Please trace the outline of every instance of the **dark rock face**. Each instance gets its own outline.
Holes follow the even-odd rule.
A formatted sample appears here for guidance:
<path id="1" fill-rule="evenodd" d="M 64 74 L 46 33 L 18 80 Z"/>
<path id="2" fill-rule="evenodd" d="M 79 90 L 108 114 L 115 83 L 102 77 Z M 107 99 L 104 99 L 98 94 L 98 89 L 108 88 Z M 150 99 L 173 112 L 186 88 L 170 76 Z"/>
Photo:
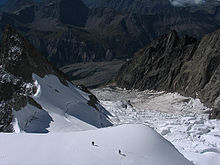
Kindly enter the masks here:
<path id="1" fill-rule="evenodd" d="M 44 1 L 38 5 L 36 5 L 36 15 L 34 23 L 33 21 L 34 28 L 40 29 L 45 31 L 48 27 L 49 30 L 53 30 L 60 24 L 67 24 L 76 26 L 81 27 L 83 27 L 87 19 L 89 9 L 79 0 L 46 0 Z M 48 24 L 50 25 L 44 25 L 44 23 Z M 45 26 L 49 26 L 45 28 Z"/>
<path id="2" fill-rule="evenodd" d="M 88 7 L 93 8 L 101 8 L 106 7 L 114 9 L 118 11 L 129 12 L 142 14 L 146 15 L 147 14 L 152 14 L 159 13 L 165 10 L 172 10 L 174 7 L 170 4 L 169 0 L 141 0 L 143 1 L 135 0 L 110 0 L 106 1 L 100 0 L 83 0 L 83 1 Z"/>
<path id="3" fill-rule="evenodd" d="M 214 112 L 212 116 L 213 117 L 218 116 L 219 119 L 220 117 L 220 96 L 220 49 L 219 51 L 220 43 L 220 30 L 219 30 L 215 32 L 207 35 L 202 39 L 194 55 L 192 61 L 184 66 L 189 68 L 189 70 L 192 70 L 190 79 L 188 79 L 188 84 L 186 87 L 186 92 L 190 94 L 191 95 L 195 94 L 197 92 L 199 98 L 201 98 L 201 101 L 214 108 Z"/>
<path id="4" fill-rule="evenodd" d="M 13 13 L 17 15 L 18 15 L 22 10 L 24 19 L 28 16 L 28 13 L 35 13 L 35 28 L 42 28 L 43 24 L 41 23 L 53 23 L 54 28 L 57 24 L 61 23 L 78 26 L 84 26 L 85 23 L 88 15 L 88 11 L 89 9 L 84 5 L 82 1 L 78 0 L 45 0 L 41 2 L 43 3 L 37 3 L 36 4 L 34 0 L 8 0 L 0 9 L 1 11 L 9 13 Z M 33 7 L 33 5 L 35 7 L 30 9 L 33 9 L 24 13 L 24 10 L 28 10 L 25 8 L 27 8 Z"/>
<path id="5" fill-rule="evenodd" d="M 186 4 L 181 6 L 175 7 L 177 6 L 172 5 L 171 0 L 121 0 L 107 0 L 109 1 L 101 0 L 83 0 L 84 3 L 90 8 L 106 8 L 106 7 L 114 9 L 118 11 L 128 12 L 141 14 L 144 15 L 154 15 L 160 13 L 165 13 L 169 12 L 171 13 L 179 11 L 184 8 L 191 12 L 200 11 L 204 11 L 209 13 L 213 13 L 214 9 L 215 11 L 216 6 L 219 6 L 219 2 L 215 0 L 206 0 L 206 2 L 195 5 L 184 3 Z"/>
<path id="6" fill-rule="evenodd" d="M 73 25 L 77 26 L 82 27 L 85 25 L 88 15 L 89 9 L 85 6 L 81 0 L 63 0 L 61 1 L 60 2 L 60 10 L 59 8 L 60 14 L 60 18 L 62 22 L 62 23 L 67 24 Z"/>
<path id="7" fill-rule="evenodd" d="M 7 25 L 4 32 L 2 39 L 2 43 L 0 49 L 0 132 L 9 132 L 13 131 L 12 122 L 13 117 L 12 110 L 19 110 L 23 107 L 28 103 L 35 106 L 40 107 L 31 97 L 35 92 L 36 88 L 32 79 L 32 74 L 34 73 L 38 75 L 43 77 L 47 74 L 55 74 L 60 78 L 61 82 L 65 83 L 65 81 L 61 73 L 60 73 L 52 66 L 47 61 L 30 43 L 14 30 L 11 26 Z"/>
<path id="8" fill-rule="evenodd" d="M 26 80 L 32 80 L 32 73 L 35 73 L 42 77 L 46 74 L 52 73 L 55 72 L 54 69 L 44 57 L 42 57 L 40 53 L 25 39 L 20 35 L 12 28 L 8 25 L 9 26 L 6 26 L 2 40 L 1 53 L 1 57 L 0 62 L 3 68 L 17 77 L 21 77 Z M 39 64 L 41 64 L 41 67 L 39 67 Z"/>
<path id="9" fill-rule="evenodd" d="M 203 37 L 206 33 L 212 32 L 216 30 L 220 27 L 220 22 L 216 16 L 216 13 L 210 14 L 204 10 L 191 12 L 185 8 L 175 8 L 172 10 L 168 10 L 154 14 L 148 14 L 144 15 L 131 13 L 117 12 L 115 10 L 107 8 L 98 8 L 94 9 L 91 9 L 89 15 L 86 25 L 87 29 L 92 29 L 104 33 L 108 32 L 112 32 L 129 36 L 134 36 L 145 44 L 149 42 L 163 34 L 168 32 L 174 28 L 180 35 L 189 34 L 199 38 Z M 217 6 L 215 9 L 217 10 Z"/>
<path id="10" fill-rule="evenodd" d="M 97 33 L 101 33 L 101 35 L 105 35 L 108 40 L 107 44 L 111 47 L 113 51 L 117 58 L 128 58 L 132 56 L 137 50 L 145 45 L 159 36 L 164 34 L 173 29 L 177 31 L 179 35 L 184 36 L 186 33 L 195 37 L 200 38 L 206 34 L 210 32 L 214 31 L 220 27 L 220 21 L 215 19 L 215 14 L 209 14 L 204 11 L 204 13 L 199 11 L 190 12 L 185 8 L 175 8 L 172 10 L 168 10 L 151 15 L 143 15 L 131 13 L 116 12 L 115 10 L 107 8 L 101 8 L 91 9 L 89 15 L 86 25 L 86 28 L 91 31 L 95 31 Z"/>
<path id="11" fill-rule="evenodd" d="M 73 28 L 66 28 L 60 31 L 50 32 L 46 32 L 31 30 L 26 34 L 26 36 L 40 52 L 45 55 L 50 62 L 59 67 L 62 66 L 79 62 L 103 61 L 111 59 L 111 51 L 106 48 L 104 48 L 104 44 L 101 39 L 95 37 L 95 34 L 81 29 Z"/>
<path id="12" fill-rule="evenodd" d="M 24 25 L 31 28 L 43 31 L 53 31 L 57 30 L 57 28 L 62 26 L 62 24 L 66 24 L 81 27 L 83 27 L 86 21 L 88 14 L 88 8 L 79 0 L 73 0 L 75 1 L 67 0 L 45 0 L 40 3 L 35 3 L 32 12 L 34 12 L 34 18 L 30 25 Z M 25 8 L 20 9 L 24 11 Z"/>
<path id="13" fill-rule="evenodd" d="M 12 13 L 1 12 L 0 17 L 0 26 L 2 31 L 6 24 L 10 24 L 14 26 L 19 32 L 29 39 L 34 46 L 39 49 L 42 54 L 50 60 L 53 64 L 57 66 L 61 66 L 78 62 L 99 61 L 104 61 L 107 59 L 111 60 L 110 53 L 105 57 L 106 52 L 110 49 L 108 48 L 110 47 L 104 48 L 103 40 L 97 35 L 81 28 L 80 27 L 84 26 L 86 22 L 88 14 L 89 9 L 79 0 L 46 0 L 39 4 L 35 4 L 31 6 L 26 6 Z"/>
<path id="14" fill-rule="evenodd" d="M 7 0 L 7 2 L 5 2 L 5 3 L 0 9 L 1 11 L 8 12 L 14 12 L 26 7 L 32 6 L 34 3 L 34 1 L 32 0 Z"/>
<path id="15" fill-rule="evenodd" d="M 121 86 L 121 85 L 127 88 L 136 88 L 142 90 L 150 88 L 151 89 L 170 89 L 173 79 L 178 73 L 184 62 L 188 61 L 192 58 L 192 54 L 194 53 L 197 46 L 197 43 L 196 39 L 186 36 L 182 39 L 180 39 L 175 31 L 172 31 L 168 34 L 163 36 L 158 40 L 153 41 L 150 45 L 136 53 L 131 61 L 127 62 L 121 69 L 118 75 L 117 80 L 117 84 Z M 126 74 L 121 74 L 122 73 L 128 73 Z"/>
<path id="16" fill-rule="evenodd" d="M 174 30 L 157 40 L 155 40 L 150 44 L 136 53 L 132 59 L 132 60 L 123 65 L 115 80 L 118 86 L 130 89 L 134 88 L 142 90 L 148 89 L 163 90 L 174 92 L 175 91 L 187 96 L 197 97 L 208 106 L 214 109 L 213 113 L 211 117 L 215 118 L 219 115 L 220 79 L 219 75 L 220 69 L 220 54 L 219 50 L 220 44 L 219 40 L 220 38 L 220 30 L 209 34 L 208 34 L 199 42 L 194 38 L 187 36 L 179 38 Z"/>
<path id="17" fill-rule="evenodd" d="M 102 85 L 105 85 L 106 83 L 111 81 L 112 79 L 117 73 L 120 68 L 124 62 L 125 61 L 118 60 L 114 60 L 112 61 L 100 62 L 96 62 L 78 63 L 69 65 L 61 67 L 60 70 L 63 71 L 74 84 L 78 84 L 81 85 L 81 84 L 89 88 L 96 88 Z"/>

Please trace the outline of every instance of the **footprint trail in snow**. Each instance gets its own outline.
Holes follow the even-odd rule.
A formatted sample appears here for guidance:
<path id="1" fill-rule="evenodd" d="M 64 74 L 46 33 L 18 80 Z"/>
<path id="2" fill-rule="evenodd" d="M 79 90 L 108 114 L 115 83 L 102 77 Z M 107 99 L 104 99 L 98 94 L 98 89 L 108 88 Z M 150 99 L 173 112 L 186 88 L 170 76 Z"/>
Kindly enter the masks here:
<path id="1" fill-rule="evenodd" d="M 149 91 L 126 90 L 107 88 L 99 88 L 92 91 L 98 98 L 103 106 L 112 114 L 111 120 L 113 121 L 114 125 L 118 125 L 128 123 L 139 123 L 147 125 L 151 127 L 172 143 L 186 158 L 192 161 L 196 165 L 206 165 L 210 164 L 215 165 L 219 165 L 220 159 L 220 121 L 214 120 L 208 120 L 208 114 L 211 110 L 205 107 L 198 99 L 194 99 L 182 96 L 176 93 L 172 93 Z"/>

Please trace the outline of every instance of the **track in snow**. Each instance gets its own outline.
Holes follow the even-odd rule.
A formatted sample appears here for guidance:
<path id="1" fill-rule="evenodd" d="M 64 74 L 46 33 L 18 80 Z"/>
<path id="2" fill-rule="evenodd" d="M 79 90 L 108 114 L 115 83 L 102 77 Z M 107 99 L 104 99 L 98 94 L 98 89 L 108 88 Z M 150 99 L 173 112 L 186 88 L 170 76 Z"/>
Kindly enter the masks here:
<path id="1" fill-rule="evenodd" d="M 198 99 L 194 99 L 182 96 L 176 93 L 170 93 L 150 91 L 127 90 L 107 88 L 99 88 L 92 91 L 98 98 L 103 106 L 113 115 L 111 119 L 115 125 L 118 125 L 128 123 L 141 123 L 150 126 L 172 143 L 186 158 L 192 161 L 197 165 L 206 165 L 210 164 L 215 165 L 219 165 L 220 159 L 220 121 L 214 120 L 208 120 L 207 112 L 211 110 L 203 106 Z"/>

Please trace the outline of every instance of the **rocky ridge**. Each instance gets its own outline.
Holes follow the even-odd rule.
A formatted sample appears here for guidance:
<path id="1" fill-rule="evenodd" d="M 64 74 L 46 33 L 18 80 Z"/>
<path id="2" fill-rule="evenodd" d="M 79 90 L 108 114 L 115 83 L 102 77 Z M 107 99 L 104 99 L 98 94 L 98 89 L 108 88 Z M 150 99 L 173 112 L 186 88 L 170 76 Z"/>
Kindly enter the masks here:
<path id="1" fill-rule="evenodd" d="M 220 30 L 215 31 L 215 32 L 205 35 L 199 43 L 194 37 L 184 36 L 183 38 L 179 38 L 176 31 L 172 31 L 151 43 L 147 46 L 137 52 L 131 60 L 122 66 L 115 80 L 117 85 L 128 89 L 138 89 L 143 90 L 147 89 L 162 90 L 180 93 L 187 96 L 196 97 L 200 98 L 202 102 L 209 107 L 214 108 L 210 118 L 220 118 L 219 114 L 220 104 L 219 100 L 220 92 L 220 79 L 219 75 L 220 69 L 220 54 L 219 50 L 220 44 Z"/>
<path id="2" fill-rule="evenodd" d="M 31 122 L 39 117 L 45 117 L 44 115 L 47 114 L 46 110 L 40 106 L 46 102 L 41 100 L 36 101 L 33 97 L 37 90 L 39 85 L 33 77 L 34 74 L 40 78 L 38 79 L 42 79 L 51 75 L 57 77 L 58 81 L 62 88 L 68 88 L 70 93 L 72 92 L 74 96 L 74 91 L 74 90 L 79 90 L 81 89 L 74 87 L 70 87 L 70 83 L 66 79 L 63 73 L 58 70 L 49 63 L 46 58 L 41 55 L 28 40 L 18 33 L 9 25 L 7 25 L 4 31 L 2 42 L 0 49 L 0 132 L 13 132 L 14 115 L 21 113 L 23 116 L 18 116 L 19 124 L 23 124 L 21 128 L 26 129 L 30 131 L 28 127 Z M 82 99 L 82 96 L 76 96 L 83 101 L 80 105 L 83 105 L 89 109 L 93 107 L 95 110 L 94 114 L 101 113 L 105 111 L 99 106 L 97 98 L 90 92 L 84 87 L 82 90 L 87 94 L 88 100 Z M 82 116 L 78 115 L 80 119 L 91 122 L 94 116 L 90 118 L 85 117 L 81 114 Z M 35 106 L 38 110 L 36 111 L 27 108 L 27 105 Z M 50 96 L 56 95 L 50 91 L 42 91 Z M 26 107 L 27 111 L 20 112 L 21 109 Z M 59 93 L 59 97 L 62 93 L 54 89 L 56 94 Z M 48 121 L 53 119 L 48 115 L 47 115 Z M 46 84 L 47 87 L 52 88 L 50 84 Z M 100 123 L 95 123 L 95 126 L 100 126 Z M 43 115 L 36 117 L 37 113 Z M 87 113 L 94 113 L 91 110 Z M 32 127 L 37 128 L 37 126 L 29 126 Z M 43 122 L 46 118 L 42 118 Z M 71 100 L 73 98 L 66 98 Z M 80 95 L 77 92 L 76 95 Z M 105 122 L 108 124 L 111 122 Z M 40 84 L 44 86 L 45 84 Z M 62 109 L 63 111 L 66 109 Z M 75 88 L 72 90 L 70 89 Z"/>
<path id="3" fill-rule="evenodd" d="M 19 34 L 9 25 L 7 25 L 4 31 L 2 39 L 2 43 L 0 49 L 0 84 L 1 93 L 0 96 L 1 104 L 0 109 L 0 132 L 4 131 L 9 132 L 13 131 L 12 124 L 13 116 L 12 111 L 14 110 L 18 111 L 29 103 L 41 109 L 41 106 L 35 101 L 31 97 L 36 91 L 36 87 L 32 78 L 32 74 L 34 73 L 42 77 L 43 77 L 47 74 L 54 74 L 58 76 L 63 83 L 67 84 L 65 81 L 64 76 L 51 65 L 30 43 Z"/>

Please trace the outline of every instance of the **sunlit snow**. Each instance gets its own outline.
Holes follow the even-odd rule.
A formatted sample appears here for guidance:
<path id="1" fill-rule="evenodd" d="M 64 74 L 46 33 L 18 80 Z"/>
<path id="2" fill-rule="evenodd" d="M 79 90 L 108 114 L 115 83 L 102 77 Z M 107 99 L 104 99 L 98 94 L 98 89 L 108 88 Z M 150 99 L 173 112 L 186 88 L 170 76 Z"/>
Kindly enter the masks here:
<path id="1" fill-rule="evenodd" d="M 124 90 L 119 88 L 115 89 L 109 88 L 102 88 L 91 91 L 101 100 L 101 104 L 113 115 L 111 119 L 115 125 L 119 125 L 127 123 L 140 123 L 151 127 L 173 144 L 186 158 L 192 161 L 197 165 L 219 165 L 220 159 L 220 121 L 216 120 L 208 120 L 208 114 L 211 110 L 205 107 L 198 99 L 194 99 L 182 96 L 176 93 L 171 93 L 151 91 Z"/>
<path id="2" fill-rule="evenodd" d="M 42 108 L 42 109 L 35 105 L 28 104 L 19 111 L 13 111 L 14 119 L 13 125 L 15 133 L 9 134 L 0 133 L 0 165 L 7 165 L 19 164 L 26 165 L 47 165 L 51 164 L 56 165 L 64 164 L 88 165 L 114 165 L 118 164 L 123 165 L 193 165 L 209 165 L 207 164 L 217 165 L 220 161 L 220 121 L 214 120 L 208 120 L 208 114 L 211 110 L 205 107 L 198 99 L 194 99 L 182 96 L 176 93 L 172 93 L 149 91 L 125 90 L 117 88 L 99 88 L 92 91 L 101 101 L 101 104 L 97 103 L 97 109 L 88 105 L 89 94 L 82 91 L 68 82 L 68 86 L 63 85 L 55 75 L 48 75 L 43 78 L 33 74 L 34 86 L 36 90 L 32 97 Z M 26 84 L 27 89 L 34 87 Z"/>
<path id="3" fill-rule="evenodd" d="M 46 135 L 24 134 L 23 133 L 17 134 L 0 134 L 0 158 L 1 164 L 6 165 L 22 164 L 23 165 L 65 165 L 133 165 L 148 165 L 146 164 L 155 165 L 192 165 L 192 163 L 186 159 L 178 152 L 174 146 L 150 128 L 143 125 L 122 125 L 117 127 L 105 128 L 95 130 L 69 133 L 59 133 Z M 94 141 L 94 145 L 92 145 L 92 141 Z"/>

